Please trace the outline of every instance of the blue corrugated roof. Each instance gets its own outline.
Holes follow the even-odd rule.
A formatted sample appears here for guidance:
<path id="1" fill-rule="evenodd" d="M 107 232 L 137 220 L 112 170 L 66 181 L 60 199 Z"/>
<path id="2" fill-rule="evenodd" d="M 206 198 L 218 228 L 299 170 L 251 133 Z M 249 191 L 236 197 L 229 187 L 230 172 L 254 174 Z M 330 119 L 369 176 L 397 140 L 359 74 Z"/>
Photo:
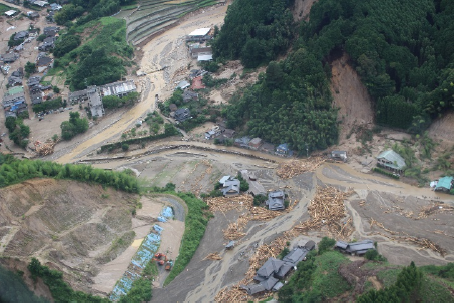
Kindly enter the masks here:
<path id="1" fill-rule="evenodd" d="M 453 177 L 444 177 L 440 179 L 439 180 L 437 184 L 436 189 L 439 189 L 443 188 L 449 190 L 451 189 L 451 184 L 453 180 Z"/>

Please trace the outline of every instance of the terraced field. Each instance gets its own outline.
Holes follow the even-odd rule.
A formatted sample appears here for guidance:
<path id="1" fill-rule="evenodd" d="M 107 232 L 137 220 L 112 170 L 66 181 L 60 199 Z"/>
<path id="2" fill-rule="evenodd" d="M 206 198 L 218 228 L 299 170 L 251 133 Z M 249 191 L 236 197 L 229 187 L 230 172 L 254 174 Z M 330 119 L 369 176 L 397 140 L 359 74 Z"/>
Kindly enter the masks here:
<path id="1" fill-rule="evenodd" d="M 135 44 L 139 43 L 145 38 L 161 31 L 167 27 L 177 22 L 179 18 L 190 12 L 206 6 L 217 4 L 219 0 L 174 0 L 170 1 L 160 0 L 142 0 L 136 9 L 123 12 L 116 16 L 119 18 L 124 18 L 127 23 L 127 40 Z"/>

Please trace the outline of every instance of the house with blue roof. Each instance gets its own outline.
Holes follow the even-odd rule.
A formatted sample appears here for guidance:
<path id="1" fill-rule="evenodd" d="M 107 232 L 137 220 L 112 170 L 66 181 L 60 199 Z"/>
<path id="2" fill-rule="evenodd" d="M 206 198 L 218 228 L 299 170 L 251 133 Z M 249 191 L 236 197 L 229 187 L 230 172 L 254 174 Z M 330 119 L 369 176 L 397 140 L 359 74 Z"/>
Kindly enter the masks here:
<path id="1" fill-rule="evenodd" d="M 293 151 L 290 148 L 289 144 L 287 143 L 282 143 L 284 144 L 280 144 L 276 149 L 276 155 L 285 156 L 291 156 L 293 155 Z"/>
<path id="2" fill-rule="evenodd" d="M 435 188 L 435 191 L 442 191 L 449 192 L 451 189 L 453 185 L 453 180 L 454 178 L 451 176 L 445 176 L 447 177 L 440 178 Z"/>

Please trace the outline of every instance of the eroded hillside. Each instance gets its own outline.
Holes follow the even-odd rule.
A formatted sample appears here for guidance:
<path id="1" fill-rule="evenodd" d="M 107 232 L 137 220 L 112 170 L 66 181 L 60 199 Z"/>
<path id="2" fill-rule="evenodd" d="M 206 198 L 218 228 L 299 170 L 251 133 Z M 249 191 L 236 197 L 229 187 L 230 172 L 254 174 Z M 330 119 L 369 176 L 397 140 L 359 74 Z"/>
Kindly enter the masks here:
<path id="1" fill-rule="evenodd" d="M 28 261 L 31 256 L 37 257 L 43 262 L 64 272 L 66 277 L 75 288 L 88 291 L 87 287 L 93 277 L 99 272 L 101 264 L 119 255 L 126 247 L 112 247 L 115 239 L 123 238 L 132 242 L 134 238 L 133 225 L 133 218 L 131 212 L 138 197 L 134 195 L 95 185 L 63 180 L 43 179 L 35 179 L 5 188 L 0 190 L 0 242 L 1 246 L 0 252 L 3 256 L 19 258 Z"/>

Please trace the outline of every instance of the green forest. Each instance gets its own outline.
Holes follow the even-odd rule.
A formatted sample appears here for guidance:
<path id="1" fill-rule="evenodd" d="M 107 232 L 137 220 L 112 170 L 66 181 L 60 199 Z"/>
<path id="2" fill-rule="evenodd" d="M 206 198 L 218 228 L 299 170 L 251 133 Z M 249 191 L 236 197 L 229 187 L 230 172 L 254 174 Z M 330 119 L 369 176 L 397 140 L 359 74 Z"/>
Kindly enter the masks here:
<path id="1" fill-rule="evenodd" d="M 139 189 L 138 180 L 134 177 L 125 172 L 118 172 L 108 171 L 101 169 L 94 168 L 88 165 L 75 165 L 69 164 L 63 165 L 48 161 L 34 160 L 19 160 L 10 155 L 5 155 L 0 153 L 0 187 L 5 187 L 9 185 L 16 184 L 29 179 L 47 177 L 47 178 L 68 179 L 85 182 L 92 182 L 106 186 L 110 186 L 116 189 L 134 193 L 138 193 Z"/>
<path id="2" fill-rule="evenodd" d="M 102 85 L 120 80 L 122 76 L 126 74 L 125 66 L 129 66 L 132 64 L 130 60 L 133 54 L 133 48 L 126 41 L 126 24 L 124 20 L 120 20 L 113 17 L 98 18 L 86 23 L 66 23 L 67 31 L 62 33 L 56 43 L 53 53 L 56 58 L 54 64 L 54 72 L 60 71 L 66 73 L 66 82 L 72 90 L 84 89 L 87 85 Z M 82 39 L 82 34 L 90 31 L 90 35 L 86 38 Z"/>
<path id="3" fill-rule="evenodd" d="M 293 1 L 277 0 L 255 1 L 237 0 L 228 9 L 224 24 L 213 41 L 215 59 L 220 62 L 225 59 L 240 59 L 246 68 L 267 65 L 266 74 L 261 75 L 256 83 L 233 96 L 229 105 L 223 112 L 230 127 L 244 130 L 252 136 L 259 136 L 274 143 L 290 143 L 293 149 L 301 151 L 307 149 L 324 149 L 338 140 L 337 112 L 332 106 L 332 96 L 329 89 L 330 63 L 345 53 L 349 56 L 350 63 L 356 70 L 373 98 L 377 124 L 400 129 L 415 133 L 422 133 L 434 119 L 454 107 L 454 43 L 451 38 L 454 33 L 454 2 L 445 0 L 391 1 L 320 0 L 313 5 L 309 20 L 296 25 L 288 15 Z M 272 61 L 292 46 L 286 58 L 278 62 Z M 294 33 L 290 28 L 298 28 L 293 41 Z"/>

